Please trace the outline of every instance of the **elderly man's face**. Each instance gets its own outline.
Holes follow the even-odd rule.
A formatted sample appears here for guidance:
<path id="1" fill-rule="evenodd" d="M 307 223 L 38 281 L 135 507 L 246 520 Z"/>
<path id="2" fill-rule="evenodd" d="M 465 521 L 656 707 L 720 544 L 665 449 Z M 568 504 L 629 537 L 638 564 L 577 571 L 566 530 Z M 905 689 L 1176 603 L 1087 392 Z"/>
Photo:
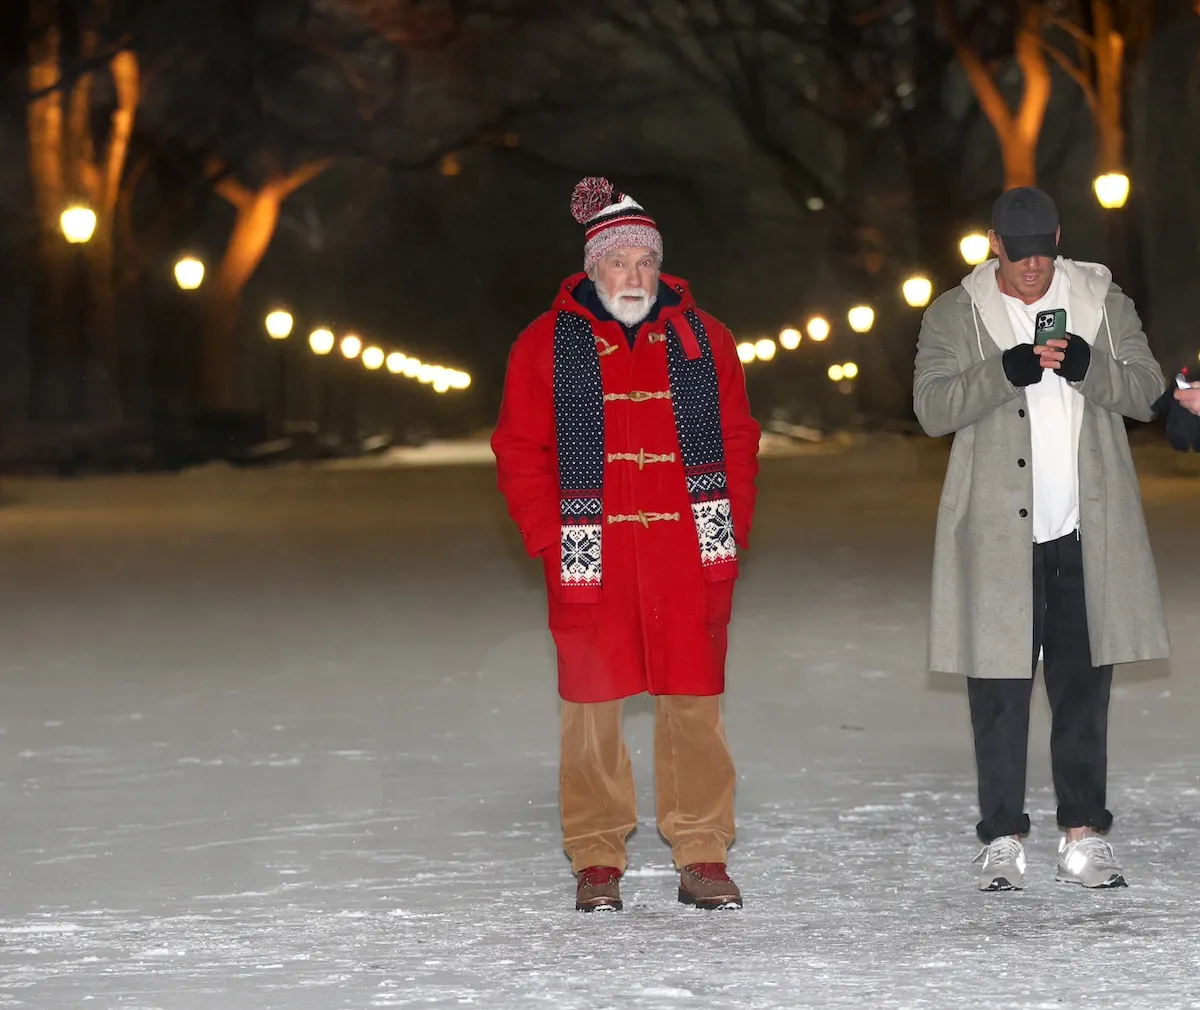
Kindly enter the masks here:
<path id="1" fill-rule="evenodd" d="M 661 264 L 655 251 L 648 248 L 628 248 L 613 251 L 598 261 L 593 271 L 593 280 L 602 303 L 612 316 L 627 326 L 636 325 L 648 316 L 655 302 Z"/>

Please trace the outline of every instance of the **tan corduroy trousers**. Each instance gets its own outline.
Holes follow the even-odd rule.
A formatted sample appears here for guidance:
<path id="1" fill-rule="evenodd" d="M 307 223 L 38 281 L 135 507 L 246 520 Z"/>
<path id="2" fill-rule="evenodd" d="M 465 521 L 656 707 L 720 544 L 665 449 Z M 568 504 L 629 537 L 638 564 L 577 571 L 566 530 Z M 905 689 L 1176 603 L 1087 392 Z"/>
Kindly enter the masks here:
<path id="1" fill-rule="evenodd" d="M 654 764 L 658 829 L 670 845 L 677 867 L 700 862 L 725 862 L 727 850 L 734 838 L 735 772 L 722 721 L 720 697 L 656 696 L 655 703 Z M 637 826 L 636 794 L 630 759 L 622 730 L 623 700 L 598 703 L 562 703 L 560 798 L 565 851 L 575 873 L 593 864 L 626 869 L 626 839 Z"/>

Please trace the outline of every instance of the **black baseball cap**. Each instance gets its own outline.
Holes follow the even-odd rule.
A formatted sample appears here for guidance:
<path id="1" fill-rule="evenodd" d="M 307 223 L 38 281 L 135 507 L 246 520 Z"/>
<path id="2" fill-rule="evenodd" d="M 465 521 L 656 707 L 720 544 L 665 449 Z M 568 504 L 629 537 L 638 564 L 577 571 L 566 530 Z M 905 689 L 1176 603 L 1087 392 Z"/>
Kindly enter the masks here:
<path id="1" fill-rule="evenodd" d="M 1058 211 L 1051 197 L 1043 191 L 1034 187 L 1020 187 L 1005 192 L 996 201 L 993 209 L 992 230 L 1001 238 L 1008 260 L 1017 261 L 1036 256 L 1056 257 L 1057 253 Z"/>

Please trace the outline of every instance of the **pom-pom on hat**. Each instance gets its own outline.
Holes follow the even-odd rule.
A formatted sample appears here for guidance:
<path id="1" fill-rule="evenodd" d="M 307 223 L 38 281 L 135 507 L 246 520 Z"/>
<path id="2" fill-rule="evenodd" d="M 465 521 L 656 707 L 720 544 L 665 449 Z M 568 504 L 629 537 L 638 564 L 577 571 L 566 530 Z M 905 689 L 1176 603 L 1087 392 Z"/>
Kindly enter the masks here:
<path id="1" fill-rule="evenodd" d="M 598 177 L 584 178 L 575 188 L 571 202 L 572 216 L 586 228 L 584 268 L 588 273 L 601 258 L 614 250 L 624 248 L 649 248 L 654 250 L 661 260 L 663 253 L 662 237 L 655 222 L 635 200 L 625 194 L 617 193 L 609 180 Z"/>

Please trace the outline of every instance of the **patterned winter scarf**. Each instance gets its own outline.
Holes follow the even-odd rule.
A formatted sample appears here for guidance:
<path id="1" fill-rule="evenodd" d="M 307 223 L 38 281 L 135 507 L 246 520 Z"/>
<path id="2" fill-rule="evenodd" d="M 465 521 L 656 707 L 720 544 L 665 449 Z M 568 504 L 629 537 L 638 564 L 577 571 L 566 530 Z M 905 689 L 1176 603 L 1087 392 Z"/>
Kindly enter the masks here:
<path id="1" fill-rule="evenodd" d="M 602 583 L 603 482 L 605 462 L 604 401 L 597 341 L 587 317 L 561 310 L 556 319 L 554 354 L 554 392 L 561 512 L 561 582 L 564 587 L 599 587 Z M 717 374 L 707 333 L 697 313 L 690 311 L 666 326 L 670 395 L 703 568 L 709 571 L 737 559 L 726 475 Z"/>

